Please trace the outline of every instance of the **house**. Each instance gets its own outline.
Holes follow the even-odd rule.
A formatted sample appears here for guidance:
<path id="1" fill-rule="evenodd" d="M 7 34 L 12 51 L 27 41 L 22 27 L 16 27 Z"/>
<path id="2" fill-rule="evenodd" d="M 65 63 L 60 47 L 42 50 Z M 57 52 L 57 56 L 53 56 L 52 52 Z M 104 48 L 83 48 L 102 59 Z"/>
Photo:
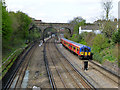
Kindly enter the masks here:
<path id="1" fill-rule="evenodd" d="M 100 34 L 101 32 L 99 29 L 99 24 L 93 24 L 89 25 L 81 26 L 79 28 L 79 34 L 81 34 L 83 32 L 94 32 L 96 34 Z"/>
<path id="2" fill-rule="evenodd" d="M 93 32 L 97 34 L 100 34 L 102 32 L 102 28 L 103 30 L 105 23 L 106 25 L 106 20 L 98 20 L 94 22 L 94 23 L 83 26 L 80 26 L 79 29 L 79 34 L 81 34 L 83 32 Z M 110 21 L 113 28 L 114 26 L 114 30 L 118 31 L 116 30 L 118 30 L 119 27 L 120 29 L 120 22 L 119 24 L 120 20 L 119 18 L 118 21 L 116 17 L 113 21 Z"/>

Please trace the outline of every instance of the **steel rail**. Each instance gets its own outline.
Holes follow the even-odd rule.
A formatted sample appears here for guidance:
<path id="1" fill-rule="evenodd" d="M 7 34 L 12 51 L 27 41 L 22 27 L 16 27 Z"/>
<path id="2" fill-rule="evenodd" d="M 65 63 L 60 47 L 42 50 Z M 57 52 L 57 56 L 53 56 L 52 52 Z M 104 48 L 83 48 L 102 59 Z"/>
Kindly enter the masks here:
<path id="1" fill-rule="evenodd" d="M 44 51 L 43 49 L 44 54 L 43 55 L 46 68 L 49 79 L 50 84 L 52 88 L 52 90 L 56 90 L 56 87 L 55 82 L 53 78 L 52 74 L 49 67 L 48 61 L 46 57 L 46 42 L 48 42 L 49 38 L 44 44 Z"/>
<path id="2" fill-rule="evenodd" d="M 68 70 L 63 63 L 60 58 L 61 57 L 57 55 L 59 54 L 56 54 L 56 58 L 57 56 L 60 62 L 61 61 L 62 66 L 68 73 L 72 80 L 73 81 L 75 82 L 76 86 L 78 86 L 80 89 L 80 87 L 76 81 L 75 81 L 73 77 Z M 55 42 L 52 44 L 55 46 Z M 56 53 L 57 53 L 57 49 L 56 51 L 53 52 Z M 64 56 L 63 58 L 65 59 Z M 57 48 L 53 48 L 55 49 Z M 58 53 L 59 53 L 59 52 L 58 51 Z M 54 62 L 53 61 L 53 63 L 54 63 Z M 58 71 L 58 70 L 57 69 L 57 71 Z"/>
<path id="3" fill-rule="evenodd" d="M 51 55 L 50 56 L 51 60 L 52 59 L 53 66 L 54 65 L 57 72 L 65 88 L 67 88 L 67 86 L 62 78 L 62 77 L 59 71 L 56 67 L 55 62 L 54 64 L 53 59 Z M 50 51 L 50 50 L 49 49 L 49 51 Z"/>
<path id="4" fill-rule="evenodd" d="M 115 72 L 111 71 L 108 69 L 104 67 L 99 65 L 96 63 L 92 61 L 88 61 L 95 65 L 99 67 L 104 70 L 113 75 L 119 79 L 120 79 L 120 75 L 116 74 Z"/>
<path id="5" fill-rule="evenodd" d="M 27 60 L 26 60 L 22 63 L 21 68 L 19 69 L 20 71 L 19 71 L 20 72 L 14 88 L 21 88 L 21 84 L 22 84 L 25 75 L 25 71 L 26 71 L 29 64 L 30 58 L 31 58 L 32 54 L 36 48 L 36 47 L 33 47 L 33 49 L 29 52 L 30 54 Z M 33 50 L 33 51 L 32 50 Z M 31 51 L 32 51 L 32 52 Z M 19 83 L 20 82 L 20 83 Z"/>
<path id="6" fill-rule="evenodd" d="M 95 65 L 106 72 L 116 77 L 117 79 L 118 77 L 118 80 L 120 80 L 120 76 L 114 73 L 108 69 L 103 67 L 104 66 L 101 66 L 96 63 L 92 61 L 88 61 L 91 63 Z M 96 70 L 111 80 L 119 85 L 120 85 L 120 82 L 118 81 L 118 82 L 115 80 L 111 78 L 101 71 L 95 68 Z M 93 67 L 92 65 L 91 67 Z"/>
<path id="7" fill-rule="evenodd" d="M 73 77 L 65 66 L 61 60 L 60 60 L 62 64 L 69 74 L 72 78 L 73 80 L 79 88 L 81 88 L 76 82 Z M 89 88 L 87 87 L 91 88 L 92 87 L 88 87 L 90 86 L 84 82 L 82 78 L 81 80 L 81 77 L 79 78 L 81 82 L 82 81 L 81 83 L 84 87 L 85 88 Z M 70 64 L 70 67 L 74 70 L 77 75 L 79 75 L 73 67 L 72 68 Z M 61 56 L 65 59 L 62 55 Z"/>

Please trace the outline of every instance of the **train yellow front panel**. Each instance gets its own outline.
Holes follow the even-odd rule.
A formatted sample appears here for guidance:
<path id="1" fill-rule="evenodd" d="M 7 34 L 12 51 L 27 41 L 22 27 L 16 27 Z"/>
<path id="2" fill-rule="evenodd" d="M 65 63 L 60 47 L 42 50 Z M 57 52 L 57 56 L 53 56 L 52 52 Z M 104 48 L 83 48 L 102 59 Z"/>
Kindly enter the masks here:
<path id="1" fill-rule="evenodd" d="M 89 51 L 88 53 L 89 57 L 91 53 Z"/>
<path id="2" fill-rule="evenodd" d="M 85 57 L 87 54 L 87 52 L 85 52 Z"/>

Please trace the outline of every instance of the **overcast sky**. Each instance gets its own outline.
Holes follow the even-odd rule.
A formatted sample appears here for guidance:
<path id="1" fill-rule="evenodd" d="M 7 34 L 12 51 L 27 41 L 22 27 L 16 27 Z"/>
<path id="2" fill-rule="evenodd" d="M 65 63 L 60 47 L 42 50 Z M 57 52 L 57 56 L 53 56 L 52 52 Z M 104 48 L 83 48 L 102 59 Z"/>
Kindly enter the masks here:
<path id="1" fill-rule="evenodd" d="M 118 17 L 120 20 L 120 2 L 119 0 L 118 9 Z"/>
<path id="2" fill-rule="evenodd" d="M 96 20 L 98 19 L 96 18 L 100 18 L 103 14 L 102 4 L 101 6 L 101 4 L 102 0 L 6 0 L 7 7 L 8 11 L 18 11 L 18 10 L 22 11 L 30 16 L 30 17 L 41 20 L 44 22 L 55 22 L 60 23 L 58 22 L 64 23 L 68 22 L 74 18 L 75 17 L 80 16 L 84 18 L 87 22 L 92 22 Z M 113 8 L 111 12 L 111 15 L 117 18 L 118 16 L 118 1 L 120 1 L 120 0 L 113 0 Z"/>

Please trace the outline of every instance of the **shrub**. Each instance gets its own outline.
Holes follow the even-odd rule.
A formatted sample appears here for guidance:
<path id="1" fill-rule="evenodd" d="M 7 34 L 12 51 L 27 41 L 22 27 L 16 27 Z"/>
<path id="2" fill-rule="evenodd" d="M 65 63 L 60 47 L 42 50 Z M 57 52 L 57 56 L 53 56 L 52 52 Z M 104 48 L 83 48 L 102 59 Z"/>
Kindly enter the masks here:
<path id="1" fill-rule="evenodd" d="M 110 44 L 108 42 L 109 39 L 104 36 L 104 35 L 99 34 L 97 35 L 96 36 L 93 41 L 93 50 L 94 48 L 96 52 L 99 52 L 104 49 L 110 46 Z"/>
<path id="2" fill-rule="evenodd" d="M 112 35 L 112 39 L 114 43 L 118 43 L 116 42 L 120 43 L 120 29 Z"/>
<path id="3" fill-rule="evenodd" d="M 107 60 L 113 62 L 117 59 L 113 56 L 109 54 L 107 55 L 103 58 L 103 60 Z"/>
<path id="4" fill-rule="evenodd" d="M 89 46 L 92 46 L 93 44 L 94 36 L 95 38 L 96 34 L 92 32 L 90 32 L 85 36 L 85 40 Z"/>
<path id="5" fill-rule="evenodd" d="M 78 43 L 81 43 L 79 44 L 87 45 L 87 44 L 84 40 Z"/>
<path id="6" fill-rule="evenodd" d="M 100 63 L 104 62 L 103 61 L 103 57 L 97 52 L 95 52 L 93 56 L 93 59 L 99 62 Z"/>

